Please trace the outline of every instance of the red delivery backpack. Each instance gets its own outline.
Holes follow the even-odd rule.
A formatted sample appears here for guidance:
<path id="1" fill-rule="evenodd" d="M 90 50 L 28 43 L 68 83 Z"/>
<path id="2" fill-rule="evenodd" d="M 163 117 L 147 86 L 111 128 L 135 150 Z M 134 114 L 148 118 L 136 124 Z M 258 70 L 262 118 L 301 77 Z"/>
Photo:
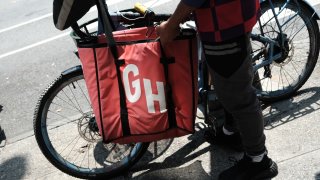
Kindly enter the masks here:
<path id="1" fill-rule="evenodd" d="M 78 50 L 82 65 L 85 80 L 100 134 L 103 138 L 104 142 L 127 143 L 136 142 L 149 142 L 169 138 L 177 137 L 193 133 L 197 106 L 197 51 L 195 35 L 195 31 L 188 31 L 180 36 L 173 42 L 162 48 L 159 41 L 156 38 L 156 32 L 154 27 L 144 27 L 119 31 L 115 31 L 106 35 L 93 36 L 90 41 L 77 41 Z"/>

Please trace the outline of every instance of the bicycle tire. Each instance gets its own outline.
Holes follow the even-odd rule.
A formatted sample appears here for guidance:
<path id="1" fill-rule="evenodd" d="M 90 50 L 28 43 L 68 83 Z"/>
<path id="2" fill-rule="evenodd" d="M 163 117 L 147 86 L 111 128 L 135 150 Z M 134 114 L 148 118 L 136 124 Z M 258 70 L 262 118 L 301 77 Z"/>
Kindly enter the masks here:
<path id="1" fill-rule="evenodd" d="M 36 107 L 34 115 L 34 131 L 37 143 L 45 157 L 56 167 L 65 173 L 78 178 L 91 179 L 111 178 L 116 176 L 121 175 L 125 172 L 139 160 L 148 149 L 149 143 L 141 143 L 121 145 L 110 143 L 106 144 L 102 143 L 101 137 L 92 128 L 92 122 L 92 108 L 89 100 L 84 98 L 87 96 L 84 80 L 81 66 L 76 66 L 64 72 L 55 80 L 49 85 L 40 98 Z M 79 110 L 81 117 L 71 115 L 67 117 L 67 114 L 72 114 L 73 111 Z M 85 111 L 84 101 L 89 103 L 89 111 Z M 66 98 L 62 95 L 70 93 L 73 99 Z M 83 130 L 84 125 L 88 125 L 84 128 L 88 130 Z M 63 107 L 60 103 L 65 103 Z M 75 105 L 73 109 L 71 105 Z M 88 164 L 83 163 L 88 161 Z M 67 122 L 70 118 L 72 120 Z M 79 92 L 81 94 L 75 94 Z M 63 97 L 64 101 L 61 100 Z"/>
<path id="2" fill-rule="evenodd" d="M 278 61 L 276 60 L 271 63 L 271 73 L 273 77 L 267 79 L 264 75 L 265 71 L 260 67 L 254 76 L 260 80 L 253 83 L 257 90 L 257 95 L 261 101 L 272 102 L 288 98 L 290 97 L 304 85 L 312 73 L 316 65 L 319 54 L 319 28 L 314 16 L 312 19 L 312 12 L 302 4 L 297 5 L 294 1 L 290 1 L 284 10 L 280 13 L 281 23 L 285 22 L 286 14 L 281 15 L 281 13 L 285 13 L 289 12 L 289 17 L 293 17 L 293 13 L 297 13 L 297 18 L 301 18 L 299 22 L 294 18 L 282 29 L 286 35 L 290 29 L 293 33 L 293 29 L 297 27 L 293 24 L 294 27 L 287 27 L 293 23 L 304 23 L 305 27 L 296 33 L 302 33 L 292 35 L 293 38 L 288 40 L 289 48 L 289 56 Z M 273 29 L 276 22 L 264 20 L 269 23 L 262 24 L 266 35 L 274 39 L 277 32 Z M 271 6 L 267 1 L 261 4 L 261 18 L 266 17 L 271 11 Z M 275 8 L 279 12 L 280 9 L 286 1 L 280 0 L 272 1 Z M 308 45 L 304 45 L 302 41 L 304 37 L 307 37 L 309 42 Z M 305 52 L 299 49 L 302 45 L 309 49 Z M 308 56 L 301 58 L 300 55 L 308 52 Z M 295 66 L 297 66 L 302 68 L 300 72 Z M 253 51 L 254 49 L 254 41 L 252 41 Z M 305 36 L 302 32 L 308 33 Z M 279 89 L 274 89 L 276 85 Z M 287 35 L 290 39 L 290 34 Z M 300 40 L 302 43 L 298 44 Z M 292 83 L 288 81 L 291 79 Z M 301 11 L 298 11 L 299 7 Z M 287 77 L 282 77 L 284 75 Z M 304 26 L 297 26 L 300 27 Z"/>

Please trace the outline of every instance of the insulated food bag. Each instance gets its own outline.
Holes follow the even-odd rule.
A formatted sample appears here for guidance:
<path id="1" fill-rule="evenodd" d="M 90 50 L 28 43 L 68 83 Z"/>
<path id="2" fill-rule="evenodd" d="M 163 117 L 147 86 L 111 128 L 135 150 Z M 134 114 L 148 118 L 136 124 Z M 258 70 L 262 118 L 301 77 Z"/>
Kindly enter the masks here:
<path id="1" fill-rule="evenodd" d="M 140 28 L 130 29 L 119 31 L 114 31 L 112 35 L 115 42 L 115 47 L 110 47 L 108 38 L 104 35 L 97 35 L 89 41 L 77 41 L 78 50 L 82 65 L 85 80 L 100 134 L 105 142 L 125 143 L 138 142 L 149 142 L 169 138 L 177 137 L 193 133 L 197 106 L 197 49 L 196 45 L 195 32 L 190 30 L 184 32 L 171 43 L 163 47 L 157 39 L 154 27 L 144 27 Z"/>

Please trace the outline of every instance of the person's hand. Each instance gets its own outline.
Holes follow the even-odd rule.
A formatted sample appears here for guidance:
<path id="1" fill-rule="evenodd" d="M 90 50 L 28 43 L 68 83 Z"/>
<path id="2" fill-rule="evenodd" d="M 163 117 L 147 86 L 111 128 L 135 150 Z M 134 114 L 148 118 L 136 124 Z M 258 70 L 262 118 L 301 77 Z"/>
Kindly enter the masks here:
<path id="1" fill-rule="evenodd" d="M 159 36 L 161 43 L 162 46 L 164 46 L 168 43 L 173 41 L 175 37 L 179 35 L 179 28 L 175 26 L 169 26 L 171 25 L 167 22 L 169 21 L 164 21 L 166 22 L 162 22 L 159 26 L 156 27 L 157 35 Z"/>

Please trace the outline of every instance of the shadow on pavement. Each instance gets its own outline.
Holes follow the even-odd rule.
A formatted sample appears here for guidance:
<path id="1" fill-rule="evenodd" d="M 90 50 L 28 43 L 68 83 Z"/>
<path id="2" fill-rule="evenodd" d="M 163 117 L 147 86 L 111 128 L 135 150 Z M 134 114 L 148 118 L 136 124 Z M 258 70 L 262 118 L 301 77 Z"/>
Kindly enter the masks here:
<path id="1" fill-rule="evenodd" d="M 139 162 L 140 166 L 146 165 L 147 164 L 153 160 L 156 159 L 164 154 L 170 147 L 174 140 L 175 139 L 163 139 L 165 140 L 161 140 L 150 143 L 150 144 L 146 153 L 145 154 Z"/>
<path id="2" fill-rule="evenodd" d="M 171 139 L 158 141 L 157 143 L 151 143 L 148 150 L 139 162 L 125 175 L 125 179 L 151 180 L 166 179 L 202 180 L 211 180 L 218 179 L 218 175 L 224 170 L 232 165 L 235 159 L 241 159 L 242 153 L 235 152 L 230 149 L 216 145 L 207 143 L 204 137 L 204 132 L 209 128 L 202 120 L 195 125 L 196 132 L 188 137 L 188 141 L 180 143 L 178 138 L 174 140 Z M 265 129 L 272 129 L 307 115 L 315 111 L 320 109 L 320 87 L 312 87 L 297 92 L 294 97 L 289 99 L 267 104 L 262 104 L 262 108 L 264 112 L 265 125 Z M 219 124 L 223 123 L 224 116 L 219 112 L 215 119 Z M 206 154 L 209 154 L 208 162 L 203 162 L 197 159 Z M 153 161 L 162 155 L 165 155 L 169 153 L 163 160 Z M 180 148 L 174 149 L 175 145 L 174 143 L 183 144 Z M 320 180 L 320 173 L 316 173 L 315 178 L 316 180 Z M 134 172 L 138 174 L 138 176 L 133 177 Z M 197 117 L 203 120 L 203 117 Z"/>
<path id="3" fill-rule="evenodd" d="M 143 171 L 143 173 L 133 179 L 141 179 L 145 180 L 154 179 L 173 179 L 198 180 L 217 179 L 218 174 L 223 170 L 232 165 L 227 163 L 229 158 L 241 155 L 240 154 L 228 149 L 214 145 L 207 144 L 204 148 L 198 149 L 202 144 L 206 143 L 205 139 L 203 134 L 207 128 L 205 124 L 201 123 L 196 123 L 196 132 L 188 137 L 189 141 L 182 147 L 176 150 L 173 154 L 166 158 L 161 162 L 150 162 L 148 156 L 152 156 L 147 153 L 139 162 L 136 166 L 131 169 L 132 173 L 133 172 Z M 210 154 L 209 162 L 210 166 L 210 174 L 207 174 L 202 166 L 201 161 L 197 160 L 198 157 L 209 152 Z"/>
<path id="4" fill-rule="evenodd" d="M 175 168 L 163 169 L 156 171 L 152 171 L 134 179 L 143 179 L 147 180 L 154 179 L 160 180 L 158 179 L 175 179 L 194 180 L 210 180 L 212 179 L 204 170 L 201 164 L 201 161 L 196 161 L 194 162 L 188 166 L 180 168 Z"/>
<path id="5" fill-rule="evenodd" d="M 0 164 L 0 179 L 3 180 L 14 180 L 12 179 L 18 180 L 22 179 L 26 172 L 26 158 L 21 156 L 16 156 L 18 157 L 14 157 L 5 161 Z"/>
<path id="6" fill-rule="evenodd" d="M 203 180 L 210 179 L 217 179 L 219 173 L 228 167 L 232 165 L 232 162 L 228 162 L 229 157 L 236 157 L 238 160 L 242 153 L 237 153 L 229 149 L 225 149 L 216 145 L 208 145 L 201 149 L 196 149 L 206 142 L 203 136 L 204 131 L 208 127 L 203 123 L 196 123 L 196 133 L 188 137 L 190 141 L 161 162 L 151 162 L 150 157 L 155 157 L 150 154 L 144 155 L 147 157 L 144 161 L 143 159 L 131 170 L 134 172 L 142 171 L 143 173 L 133 179 L 186 179 L 195 180 L 199 179 Z M 289 99 L 269 104 L 263 104 L 262 108 L 264 111 L 264 117 L 266 122 L 265 127 L 267 129 L 272 129 L 306 115 L 320 109 L 320 88 L 316 87 L 309 88 L 299 91 L 295 96 Z M 202 166 L 201 162 L 196 159 L 207 152 L 210 152 L 210 174 L 207 174 Z M 320 180 L 320 173 L 318 173 L 315 179 Z M 164 150 L 165 151 L 171 144 L 169 142 Z"/>
<path id="7" fill-rule="evenodd" d="M 320 103 L 318 102 L 320 99 L 320 87 L 311 87 L 313 88 L 308 88 L 297 92 L 297 94 L 293 97 L 288 99 L 273 103 L 269 104 L 263 104 L 262 106 L 263 112 L 264 110 L 265 129 L 272 129 L 292 121 L 296 120 L 296 119 L 316 111 L 320 109 Z"/>

